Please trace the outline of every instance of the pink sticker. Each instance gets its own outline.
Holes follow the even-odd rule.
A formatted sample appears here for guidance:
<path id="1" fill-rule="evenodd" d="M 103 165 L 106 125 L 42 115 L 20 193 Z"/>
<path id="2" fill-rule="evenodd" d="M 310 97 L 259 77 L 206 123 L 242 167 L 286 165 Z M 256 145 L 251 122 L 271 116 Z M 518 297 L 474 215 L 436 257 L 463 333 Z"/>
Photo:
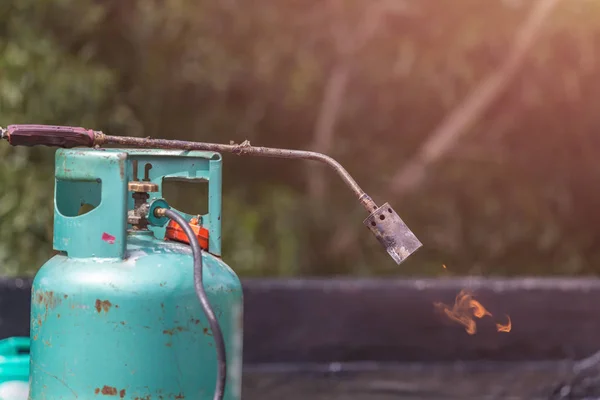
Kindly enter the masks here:
<path id="1" fill-rule="evenodd" d="M 102 235 L 102 240 L 110 244 L 114 244 L 116 239 L 115 237 L 105 232 Z"/>

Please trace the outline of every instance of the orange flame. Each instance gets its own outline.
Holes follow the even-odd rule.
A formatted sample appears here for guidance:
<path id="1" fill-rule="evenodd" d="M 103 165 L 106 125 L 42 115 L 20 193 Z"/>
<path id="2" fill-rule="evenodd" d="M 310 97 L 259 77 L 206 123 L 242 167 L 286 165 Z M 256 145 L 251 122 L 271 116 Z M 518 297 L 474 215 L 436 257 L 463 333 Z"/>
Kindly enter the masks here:
<path id="1" fill-rule="evenodd" d="M 476 333 L 476 328 L 475 317 L 480 319 L 486 316 L 492 317 L 492 315 L 481 303 L 474 299 L 472 295 L 463 290 L 462 289 L 456 297 L 454 306 L 451 308 L 442 303 L 437 302 L 433 304 L 437 309 L 442 311 L 448 318 L 464 326 L 466 331 L 470 336 Z M 496 325 L 498 332 L 510 332 L 511 328 L 511 322 L 509 317 L 507 316 L 509 321 L 507 325 L 497 324 Z"/>
<path id="2" fill-rule="evenodd" d="M 478 301 L 471 299 L 470 302 L 470 308 L 472 309 L 473 313 L 474 316 L 481 319 L 485 316 L 492 316 L 492 314 L 485 309 Z"/>
<path id="3" fill-rule="evenodd" d="M 509 322 L 505 325 L 499 324 L 497 323 L 496 325 L 498 333 L 499 332 L 510 332 L 512 327 L 512 325 L 510 317 L 507 314 L 506 316 Z"/>

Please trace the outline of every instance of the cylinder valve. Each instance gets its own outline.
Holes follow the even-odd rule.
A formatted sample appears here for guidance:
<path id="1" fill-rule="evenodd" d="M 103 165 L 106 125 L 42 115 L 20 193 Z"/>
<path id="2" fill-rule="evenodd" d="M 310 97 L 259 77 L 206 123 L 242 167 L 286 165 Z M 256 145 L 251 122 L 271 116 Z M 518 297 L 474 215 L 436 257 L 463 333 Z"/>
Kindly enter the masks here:
<path id="1" fill-rule="evenodd" d="M 138 160 L 132 161 L 133 167 L 133 181 L 128 182 L 128 191 L 133 192 L 132 196 L 134 200 L 134 208 L 128 212 L 128 223 L 131 224 L 134 230 L 143 230 L 147 229 L 149 223 L 147 219 L 148 210 L 149 206 L 148 201 L 151 192 L 158 192 L 159 188 L 157 184 L 151 182 L 149 176 L 149 172 L 152 167 L 150 163 L 145 164 L 144 171 L 144 177 L 142 181 L 138 181 Z"/>

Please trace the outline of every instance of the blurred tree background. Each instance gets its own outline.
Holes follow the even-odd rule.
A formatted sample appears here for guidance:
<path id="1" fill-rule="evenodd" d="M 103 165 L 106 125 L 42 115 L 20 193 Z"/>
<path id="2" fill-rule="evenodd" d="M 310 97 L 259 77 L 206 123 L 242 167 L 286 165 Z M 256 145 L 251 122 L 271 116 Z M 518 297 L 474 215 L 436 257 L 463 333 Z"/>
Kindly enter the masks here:
<path id="1" fill-rule="evenodd" d="M 224 156 L 224 257 L 241 276 L 341 275 L 436 275 L 441 273 L 499 275 L 593 274 L 600 271 L 600 216 L 594 210 L 600 203 L 600 163 L 594 162 L 600 147 L 599 123 L 600 71 L 598 64 L 600 2 L 586 0 L 562 1 L 546 19 L 536 39 L 500 95 L 427 170 L 419 185 L 402 191 L 402 170 L 446 117 L 514 52 L 515 38 L 536 2 L 516 0 L 418 0 L 241 1 L 237 0 L 3 0 L 0 5 L 0 126 L 16 123 L 69 124 L 104 130 L 113 134 L 223 142 L 250 140 L 252 144 L 323 151 L 339 160 L 378 203 L 389 201 L 424 244 L 424 248 L 398 268 L 362 224 L 365 212 L 334 173 L 309 162 Z M 12 148 L 0 144 L 0 274 L 30 275 L 51 255 L 53 150 Z M 202 190 L 187 185 L 169 188 L 168 198 L 183 211 L 203 209 Z"/>

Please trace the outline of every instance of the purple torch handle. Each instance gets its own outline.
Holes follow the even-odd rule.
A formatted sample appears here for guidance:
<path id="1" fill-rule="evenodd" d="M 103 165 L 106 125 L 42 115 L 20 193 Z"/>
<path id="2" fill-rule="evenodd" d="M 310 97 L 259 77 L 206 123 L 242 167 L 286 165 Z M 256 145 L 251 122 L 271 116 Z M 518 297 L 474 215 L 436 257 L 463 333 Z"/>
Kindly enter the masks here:
<path id="1" fill-rule="evenodd" d="M 42 145 L 46 146 L 67 148 L 80 147 L 93 147 L 95 138 L 95 131 L 79 127 L 53 126 L 43 125 L 10 125 L 2 133 L 3 138 L 7 139 L 10 144 L 14 146 L 30 146 Z"/>

